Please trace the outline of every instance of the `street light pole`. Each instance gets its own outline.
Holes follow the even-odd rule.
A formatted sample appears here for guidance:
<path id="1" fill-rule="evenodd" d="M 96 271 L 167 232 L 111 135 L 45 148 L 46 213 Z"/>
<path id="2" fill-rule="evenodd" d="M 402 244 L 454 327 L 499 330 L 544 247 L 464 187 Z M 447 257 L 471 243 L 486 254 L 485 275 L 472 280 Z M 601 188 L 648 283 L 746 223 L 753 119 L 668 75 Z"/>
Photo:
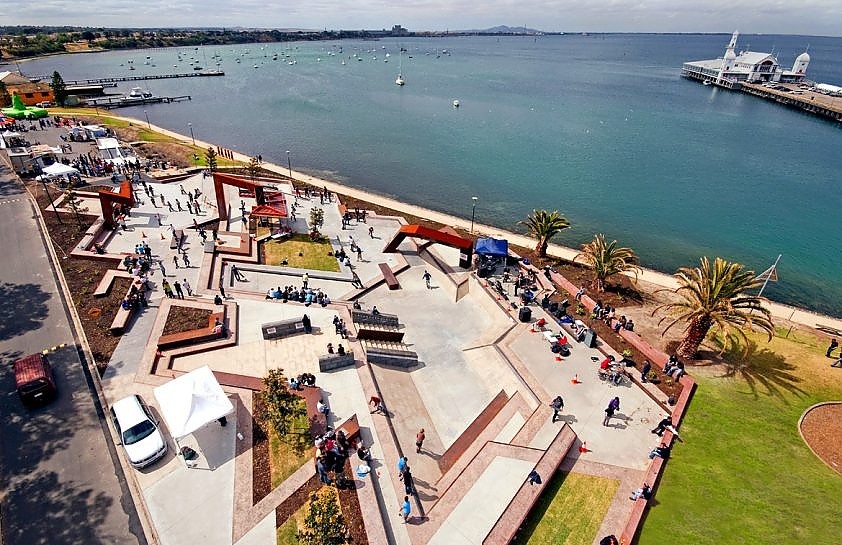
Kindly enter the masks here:
<path id="1" fill-rule="evenodd" d="M 61 218 L 53 200 L 49 192 L 47 187 L 46 182 L 42 175 L 41 181 L 44 187 L 44 190 L 50 203 L 52 206 L 56 216 L 58 222 L 63 225 L 63 222 Z"/>
<path id="2" fill-rule="evenodd" d="M 188 125 L 190 132 L 193 145 L 195 148 L 196 144 L 193 130 L 192 123 L 188 123 Z"/>
<path id="3" fill-rule="evenodd" d="M 292 178 L 291 161 L 290 156 L 290 152 L 288 149 L 286 152 L 288 162 L 289 176 L 291 178 Z"/>
<path id="4" fill-rule="evenodd" d="M 148 114 L 146 109 L 143 109 L 144 113 L 147 124 L 148 129 L 151 130 L 151 125 L 149 121 Z"/>
<path id="5" fill-rule="evenodd" d="M 478 199 L 478 197 L 476 196 L 472 196 L 472 205 L 471 226 L 470 232 L 472 236 L 474 232 L 474 226 L 475 212 Z"/>

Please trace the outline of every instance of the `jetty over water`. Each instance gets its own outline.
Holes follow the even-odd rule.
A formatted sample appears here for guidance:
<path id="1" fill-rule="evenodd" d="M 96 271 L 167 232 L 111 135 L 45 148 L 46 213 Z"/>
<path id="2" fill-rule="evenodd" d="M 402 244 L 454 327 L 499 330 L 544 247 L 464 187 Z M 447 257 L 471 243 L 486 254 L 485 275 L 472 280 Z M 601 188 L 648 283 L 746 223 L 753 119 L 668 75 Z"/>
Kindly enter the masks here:
<path id="1" fill-rule="evenodd" d="M 85 101 L 86 106 L 105 108 L 109 109 L 149 104 L 166 103 L 178 102 L 192 100 L 191 95 L 183 95 L 181 96 L 166 97 L 160 96 L 155 96 L 148 98 L 127 100 L 122 96 L 111 96 L 99 98 L 92 98 Z"/>
<path id="2" fill-rule="evenodd" d="M 65 85 L 83 85 L 104 84 L 131 81 L 153 80 L 192 77 L 202 77 L 225 76 L 224 71 L 218 70 L 209 70 L 207 71 L 197 71 L 185 73 L 161 74 L 111 77 L 107 78 L 98 78 L 74 80 L 65 80 Z"/>

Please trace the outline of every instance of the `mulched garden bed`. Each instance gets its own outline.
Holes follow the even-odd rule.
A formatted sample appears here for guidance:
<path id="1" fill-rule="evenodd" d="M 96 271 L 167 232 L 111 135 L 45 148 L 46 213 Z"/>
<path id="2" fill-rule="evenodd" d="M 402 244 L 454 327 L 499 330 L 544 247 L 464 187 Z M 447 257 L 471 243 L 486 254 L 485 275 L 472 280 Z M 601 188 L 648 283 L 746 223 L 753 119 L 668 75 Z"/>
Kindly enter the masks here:
<path id="1" fill-rule="evenodd" d="M 211 310 L 176 306 L 171 306 L 162 335 L 177 334 L 207 327 L 210 315 L 212 314 Z"/>
<path id="2" fill-rule="evenodd" d="M 842 403 L 822 405 L 811 409 L 804 417 L 801 423 L 800 430 L 804 439 L 816 455 L 838 473 L 842 473 L 842 444 L 838 441 L 842 434 Z"/>
<path id="3" fill-rule="evenodd" d="M 265 418 L 266 406 L 259 392 L 252 392 L 253 411 L 252 426 L 252 456 L 253 504 L 256 504 L 271 492 L 270 444 L 267 425 L 269 425 Z"/>
<path id="4" fill-rule="evenodd" d="M 110 334 L 110 326 L 124 296 L 130 285 L 129 279 L 116 278 L 108 295 L 101 298 L 94 298 L 93 294 L 106 271 L 119 267 L 119 260 L 91 260 L 69 257 L 71 252 L 97 217 L 85 215 L 80 216 L 82 223 L 81 227 L 73 214 L 59 213 L 60 221 L 52 210 L 47 208 L 49 201 L 41 185 L 30 181 L 28 185 L 43 213 L 48 235 L 59 257 L 58 264 L 62 269 L 99 372 L 103 373 L 121 337 Z M 51 193 L 54 199 L 57 194 Z"/>

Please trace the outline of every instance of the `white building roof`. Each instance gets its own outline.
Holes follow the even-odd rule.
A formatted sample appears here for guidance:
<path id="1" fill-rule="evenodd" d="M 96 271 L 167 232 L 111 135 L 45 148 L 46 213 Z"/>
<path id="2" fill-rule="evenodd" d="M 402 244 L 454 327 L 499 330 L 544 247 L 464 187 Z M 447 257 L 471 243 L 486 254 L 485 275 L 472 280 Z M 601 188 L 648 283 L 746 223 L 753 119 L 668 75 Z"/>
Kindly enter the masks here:
<path id="1" fill-rule="evenodd" d="M 766 60 L 770 60 L 777 65 L 776 59 L 769 53 L 746 51 L 748 52 L 741 52 L 737 57 L 735 62 L 740 63 L 755 65 L 765 61 Z"/>

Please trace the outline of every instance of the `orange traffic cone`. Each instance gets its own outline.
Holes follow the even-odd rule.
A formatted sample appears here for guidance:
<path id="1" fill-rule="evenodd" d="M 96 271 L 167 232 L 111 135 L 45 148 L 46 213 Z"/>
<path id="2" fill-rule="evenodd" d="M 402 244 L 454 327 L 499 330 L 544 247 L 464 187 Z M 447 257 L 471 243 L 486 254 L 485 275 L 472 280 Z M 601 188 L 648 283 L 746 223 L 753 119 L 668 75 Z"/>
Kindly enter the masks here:
<path id="1" fill-rule="evenodd" d="M 585 453 L 590 452 L 588 448 L 587 449 L 587 445 L 586 441 L 583 441 L 582 445 L 580 445 L 578 449 L 580 453 Z"/>
<path id="2" fill-rule="evenodd" d="M 571 383 L 575 385 L 577 384 L 581 384 L 581 383 L 578 378 L 578 374 L 575 374 L 573 380 L 572 378 Z"/>
<path id="3" fill-rule="evenodd" d="M 558 355 L 556 355 L 555 358 L 556 361 L 562 361 L 562 357 Z"/>
<path id="4" fill-rule="evenodd" d="M 164 235 L 162 231 L 160 235 L 161 240 L 166 240 Z"/>
<path id="5" fill-rule="evenodd" d="M 147 237 L 144 231 L 142 231 L 142 238 L 147 238 Z"/>

